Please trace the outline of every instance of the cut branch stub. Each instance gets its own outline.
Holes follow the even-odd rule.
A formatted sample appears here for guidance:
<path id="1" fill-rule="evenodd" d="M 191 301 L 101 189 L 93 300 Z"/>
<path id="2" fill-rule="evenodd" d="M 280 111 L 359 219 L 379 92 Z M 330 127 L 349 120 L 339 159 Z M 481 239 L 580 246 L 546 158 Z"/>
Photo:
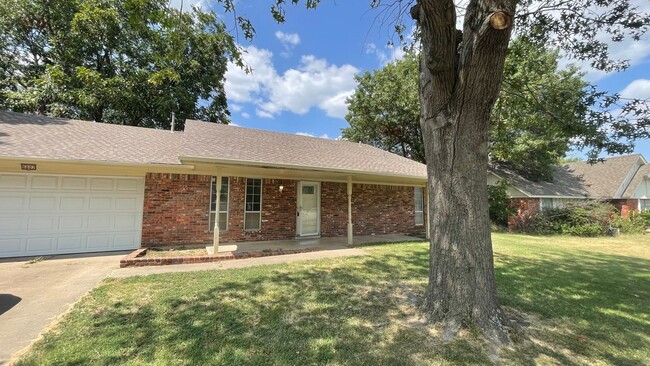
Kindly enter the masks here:
<path id="1" fill-rule="evenodd" d="M 512 23 L 512 17 L 508 13 L 501 11 L 497 11 L 492 13 L 489 17 L 489 22 L 492 28 L 499 30 L 503 30 L 509 28 Z"/>

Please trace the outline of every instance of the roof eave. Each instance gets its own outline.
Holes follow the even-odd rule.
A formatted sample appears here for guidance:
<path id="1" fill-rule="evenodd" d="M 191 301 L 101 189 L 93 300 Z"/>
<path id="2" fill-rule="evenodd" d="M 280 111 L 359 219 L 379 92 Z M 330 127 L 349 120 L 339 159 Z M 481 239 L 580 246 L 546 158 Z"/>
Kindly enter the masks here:
<path id="1" fill-rule="evenodd" d="M 264 168 L 286 169 L 297 170 L 302 170 L 317 171 L 331 173 L 336 173 L 350 175 L 360 174 L 380 177 L 401 178 L 412 180 L 421 180 L 426 183 L 427 179 L 427 176 L 417 176 L 392 173 L 376 172 L 361 170 L 341 169 L 321 167 L 294 164 L 272 163 L 247 160 L 224 159 L 190 156 L 180 156 L 179 159 L 182 164 L 191 163 L 204 163 L 224 165 L 246 166 Z"/>

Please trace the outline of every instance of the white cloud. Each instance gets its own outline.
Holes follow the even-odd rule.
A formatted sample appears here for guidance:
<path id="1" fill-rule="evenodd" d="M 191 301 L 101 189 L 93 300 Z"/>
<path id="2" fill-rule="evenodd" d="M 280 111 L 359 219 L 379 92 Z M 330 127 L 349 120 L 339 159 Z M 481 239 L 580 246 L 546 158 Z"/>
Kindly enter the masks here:
<path id="1" fill-rule="evenodd" d="M 237 127 L 241 127 L 240 125 L 234 122 L 230 122 L 229 125 L 232 126 Z"/>
<path id="2" fill-rule="evenodd" d="M 244 113 L 241 113 L 241 116 L 246 119 L 250 118 L 250 114 L 246 112 L 242 112 Z"/>
<path id="3" fill-rule="evenodd" d="M 619 94 L 624 98 L 637 99 L 646 100 L 650 100 L 650 79 L 637 79 L 632 82 L 625 87 Z"/>
<path id="4" fill-rule="evenodd" d="M 286 46 L 297 46 L 300 42 L 300 38 L 298 34 L 296 33 L 285 33 L 281 31 L 277 31 L 275 34 L 276 38 L 282 43 Z"/>
<path id="5" fill-rule="evenodd" d="M 326 139 L 330 139 L 330 137 L 326 133 L 319 136 L 316 136 L 315 134 L 304 132 L 296 132 L 295 135 L 306 136 L 310 137 L 314 137 Z"/>
<path id="6" fill-rule="evenodd" d="M 345 98 L 352 94 L 356 86 L 354 75 L 359 72 L 357 68 L 348 64 L 339 66 L 330 64 L 324 59 L 320 59 L 312 55 L 302 56 L 299 65 L 280 74 L 276 70 L 272 62 L 272 52 L 251 46 L 244 55 L 244 60 L 253 70 L 252 74 L 247 74 L 235 65 L 231 64 L 227 70 L 225 87 L 227 96 L 230 102 L 241 103 L 253 103 L 256 107 L 256 115 L 263 118 L 270 118 L 284 111 L 288 111 L 298 114 L 305 114 L 315 107 L 321 109 L 330 117 L 343 118 L 347 112 Z"/>
<path id="7" fill-rule="evenodd" d="M 231 103 L 229 106 L 230 109 L 235 112 L 238 112 L 242 110 L 242 106 L 241 106 L 237 104 Z"/>

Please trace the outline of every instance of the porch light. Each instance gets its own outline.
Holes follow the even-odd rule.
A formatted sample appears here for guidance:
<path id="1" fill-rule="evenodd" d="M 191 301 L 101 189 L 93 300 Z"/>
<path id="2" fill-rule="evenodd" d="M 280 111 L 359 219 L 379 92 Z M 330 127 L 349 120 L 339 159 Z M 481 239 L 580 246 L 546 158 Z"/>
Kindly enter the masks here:
<path id="1" fill-rule="evenodd" d="M 279 187 L 279 191 L 281 194 L 284 188 L 283 185 L 280 185 Z"/>

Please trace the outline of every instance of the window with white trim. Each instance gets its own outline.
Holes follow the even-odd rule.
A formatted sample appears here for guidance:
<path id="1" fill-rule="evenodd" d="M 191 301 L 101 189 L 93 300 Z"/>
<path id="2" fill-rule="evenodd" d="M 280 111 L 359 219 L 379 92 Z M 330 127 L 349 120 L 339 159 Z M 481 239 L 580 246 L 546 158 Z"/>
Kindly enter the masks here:
<path id="1" fill-rule="evenodd" d="M 540 209 L 543 210 L 547 209 L 551 209 L 555 208 L 554 199 L 552 198 L 541 198 L 541 204 Z"/>
<path id="2" fill-rule="evenodd" d="M 415 223 L 416 226 L 424 226 L 424 196 L 422 187 L 414 187 L 414 201 Z"/>
<path id="3" fill-rule="evenodd" d="M 224 231 L 228 230 L 228 215 L 229 193 L 229 177 L 222 177 L 221 186 L 221 192 L 219 206 L 219 230 Z M 217 193 L 216 178 L 212 177 L 211 185 L 209 230 L 213 232 L 217 210 L 216 203 Z"/>
<path id="4" fill-rule="evenodd" d="M 645 211 L 650 211 L 650 199 L 640 199 L 640 211 L 644 212 Z"/>
<path id="5" fill-rule="evenodd" d="M 256 179 L 246 178 L 246 185 L 245 209 L 244 216 L 244 231 L 256 231 L 261 229 L 261 211 L 262 189 L 262 179 Z"/>

